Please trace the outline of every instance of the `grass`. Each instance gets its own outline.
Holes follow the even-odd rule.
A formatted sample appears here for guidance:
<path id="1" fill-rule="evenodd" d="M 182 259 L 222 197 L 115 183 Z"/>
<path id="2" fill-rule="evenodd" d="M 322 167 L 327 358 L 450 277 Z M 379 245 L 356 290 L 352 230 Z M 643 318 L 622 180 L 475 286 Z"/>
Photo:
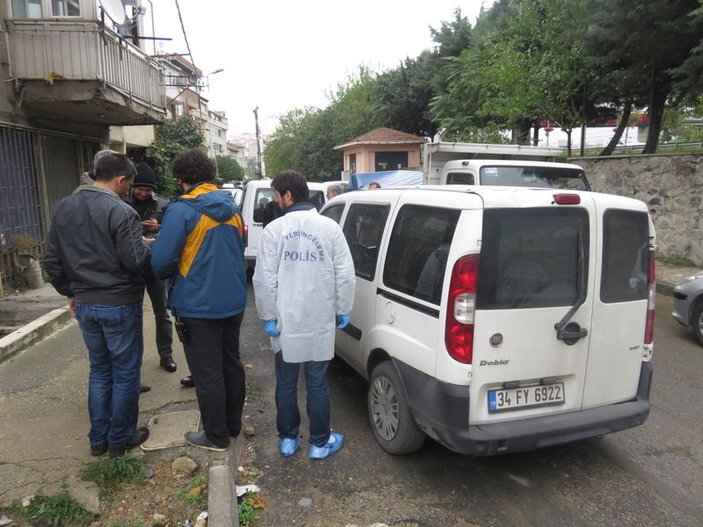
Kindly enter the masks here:
<path id="1" fill-rule="evenodd" d="M 17 508 L 17 512 L 33 522 L 38 521 L 43 525 L 61 527 L 83 527 L 89 525 L 93 519 L 93 515 L 73 499 L 67 491 L 62 491 L 57 494 L 52 496 L 37 495 L 32 499 L 27 507 Z"/>
<path id="2" fill-rule="evenodd" d="M 192 478 L 190 482 L 188 491 L 180 492 L 176 497 L 188 505 L 192 505 L 197 510 L 203 510 L 207 509 L 208 498 L 207 495 L 207 476 L 203 473 Z"/>
<path id="3" fill-rule="evenodd" d="M 128 454 L 114 458 L 106 458 L 91 463 L 87 465 L 82 474 L 82 478 L 87 481 L 91 481 L 96 483 L 100 490 L 100 498 L 104 501 L 110 498 L 115 491 L 132 484 L 137 483 L 145 478 L 147 473 L 147 467 L 142 461 L 133 455 Z"/>
<path id="4" fill-rule="evenodd" d="M 238 515 L 240 527 L 249 527 L 260 518 L 256 511 L 265 508 L 265 499 L 257 497 L 254 493 L 248 492 L 242 497 L 242 500 L 238 507 Z"/>
<path id="5" fill-rule="evenodd" d="M 679 266 L 690 267 L 699 267 L 695 263 L 688 259 L 682 257 L 672 256 L 665 257 L 658 257 L 657 260 L 665 264 L 675 265 Z"/>

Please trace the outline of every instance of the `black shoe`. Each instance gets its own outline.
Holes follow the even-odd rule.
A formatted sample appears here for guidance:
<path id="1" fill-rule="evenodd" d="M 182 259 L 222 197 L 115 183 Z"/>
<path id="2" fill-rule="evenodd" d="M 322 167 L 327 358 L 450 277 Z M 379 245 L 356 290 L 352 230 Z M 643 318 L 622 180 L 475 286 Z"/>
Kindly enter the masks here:
<path id="1" fill-rule="evenodd" d="M 190 388 L 191 387 L 195 387 L 195 383 L 192 378 L 192 374 L 188 376 L 184 377 L 179 381 L 182 386 Z"/>
<path id="2" fill-rule="evenodd" d="M 177 365 L 173 359 L 171 355 L 167 355 L 160 358 L 160 367 L 166 371 L 170 373 L 177 371 Z"/>
<path id="3" fill-rule="evenodd" d="M 140 385 L 140 393 L 145 393 L 151 391 L 151 387 L 147 385 Z"/>
<path id="4" fill-rule="evenodd" d="M 108 445 L 106 444 L 98 444 L 96 445 L 90 445 L 90 448 L 91 456 L 98 457 L 104 455 L 108 450 Z"/>
<path id="5" fill-rule="evenodd" d="M 199 432 L 188 432 L 185 434 L 185 438 L 188 443 L 193 446 L 209 450 L 214 451 L 220 452 L 228 450 L 229 446 L 223 447 L 219 447 L 214 444 L 208 440 L 204 431 Z"/>
<path id="6" fill-rule="evenodd" d="M 110 447 L 108 450 L 108 456 L 112 458 L 120 457 L 125 454 L 127 450 L 135 448 L 144 443 L 149 438 L 149 429 L 146 427 L 140 427 L 124 445 L 117 447 Z"/>
<path id="7" fill-rule="evenodd" d="M 125 444 L 126 448 L 129 449 L 135 448 L 143 443 L 149 438 L 150 432 L 147 427 L 139 427 L 136 431 L 132 437 Z"/>

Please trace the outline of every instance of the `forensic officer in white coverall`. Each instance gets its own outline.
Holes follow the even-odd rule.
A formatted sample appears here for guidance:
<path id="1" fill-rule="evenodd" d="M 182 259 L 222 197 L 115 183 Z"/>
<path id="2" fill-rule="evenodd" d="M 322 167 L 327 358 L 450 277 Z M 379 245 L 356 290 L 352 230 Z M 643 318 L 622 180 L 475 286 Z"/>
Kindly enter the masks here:
<path id="1" fill-rule="evenodd" d="M 355 272 L 351 255 L 341 228 L 332 220 L 318 214 L 314 206 L 308 202 L 308 187 L 304 177 L 292 170 L 278 175 L 272 182 L 276 200 L 284 212 L 283 216 L 273 221 L 264 229 L 259 246 L 253 283 L 258 314 L 264 322 L 264 332 L 272 338 L 272 346 L 275 353 L 277 424 L 280 452 L 285 457 L 292 456 L 299 449 L 300 415 L 297 398 L 298 375 L 301 363 L 305 372 L 307 399 L 307 411 L 310 423 L 309 438 L 309 459 L 323 459 L 337 453 L 343 445 L 343 435 L 330 430 L 330 400 L 326 377 L 328 365 L 334 354 L 335 327 L 342 329 L 347 325 L 354 298 Z"/>

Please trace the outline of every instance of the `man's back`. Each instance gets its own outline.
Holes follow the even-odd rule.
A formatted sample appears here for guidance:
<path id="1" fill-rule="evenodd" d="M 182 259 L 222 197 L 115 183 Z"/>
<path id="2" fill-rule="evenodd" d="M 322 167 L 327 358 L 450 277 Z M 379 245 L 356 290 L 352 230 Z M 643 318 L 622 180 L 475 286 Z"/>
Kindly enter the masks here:
<path id="1" fill-rule="evenodd" d="M 143 281 L 141 273 L 148 256 L 148 250 L 141 241 L 141 226 L 136 212 L 113 193 L 95 186 L 85 186 L 75 193 L 57 203 L 52 213 L 52 227 L 48 242 L 45 263 L 48 272 L 53 278 L 58 263 L 67 283 L 54 283 L 58 291 L 86 301 L 111 304 L 139 302 L 143 295 Z"/>

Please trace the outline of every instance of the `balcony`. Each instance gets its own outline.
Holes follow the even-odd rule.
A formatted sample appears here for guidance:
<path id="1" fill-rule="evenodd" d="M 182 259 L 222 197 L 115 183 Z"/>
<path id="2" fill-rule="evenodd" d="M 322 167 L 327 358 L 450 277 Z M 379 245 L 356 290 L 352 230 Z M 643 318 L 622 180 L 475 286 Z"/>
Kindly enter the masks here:
<path id="1" fill-rule="evenodd" d="M 145 53 L 96 21 L 19 20 L 7 20 L 7 36 L 11 77 L 17 89 L 16 106 L 24 111 L 28 116 L 53 128 L 68 123 L 88 125 L 133 125 L 156 124 L 164 121 L 166 114 L 166 98 L 161 67 Z"/>

